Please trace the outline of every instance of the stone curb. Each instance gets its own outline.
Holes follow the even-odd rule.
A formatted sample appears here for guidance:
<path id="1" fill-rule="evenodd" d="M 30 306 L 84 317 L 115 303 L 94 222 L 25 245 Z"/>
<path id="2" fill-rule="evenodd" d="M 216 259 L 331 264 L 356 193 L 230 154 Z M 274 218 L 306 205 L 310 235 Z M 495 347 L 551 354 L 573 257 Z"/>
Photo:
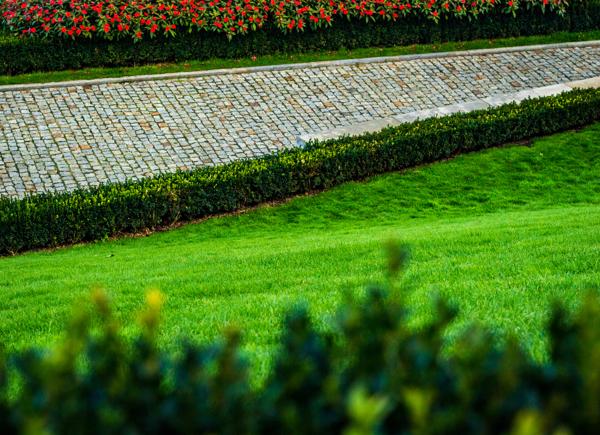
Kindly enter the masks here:
<path id="1" fill-rule="evenodd" d="M 595 89 L 600 88 L 600 76 L 594 78 L 566 83 L 540 87 L 509 94 L 504 94 L 436 108 L 432 109 L 411 112 L 404 114 L 333 129 L 317 133 L 304 134 L 297 137 L 296 142 L 299 147 L 304 147 L 310 141 L 322 141 L 339 138 L 345 136 L 354 136 L 377 132 L 387 127 L 391 127 L 419 120 L 459 113 L 465 113 L 499 106 L 510 103 L 519 103 L 530 98 L 553 96 L 576 89 Z"/>
<path id="2" fill-rule="evenodd" d="M 497 48 L 419 54 L 338 60 L 250 67 L 208 70 L 200 71 L 159 74 L 71 81 L 10 85 L 0 85 L 0 92 L 23 91 L 37 89 L 88 86 L 96 86 L 100 85 L 161 80 L 171 80 L 211 76 L 250 73 L 329 67 L 376 63 L 410 61 L 412 60 L 460 57 L 478 55 L 476 56 L 531 51 L 600 46 L 600 40 L 573 42 Z"/>

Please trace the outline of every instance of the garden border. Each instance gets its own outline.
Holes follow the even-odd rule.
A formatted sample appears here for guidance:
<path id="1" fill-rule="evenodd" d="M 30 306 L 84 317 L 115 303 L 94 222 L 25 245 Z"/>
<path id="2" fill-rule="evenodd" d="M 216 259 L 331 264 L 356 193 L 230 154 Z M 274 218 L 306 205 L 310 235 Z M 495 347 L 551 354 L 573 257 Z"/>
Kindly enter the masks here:
<path id="1" fill-rule="evenodd" d="M 309 142 L 305 148 L 295 148 L 257 159 L 237 161 L 229 164 L 161 175 L 156 177 L 64 193 L 35 195 L 19 199 L 0 197 L 0 255 L 12 254 L 23 251 L 98 240 L 117 235 L 143 232 L 221 213 L 230 212 L 269 201 L 279 200 L 307 192 L 323 190 L 348 181 L 359 180 L 378 174 L 441 160 L 455 155 L 584 126 L 600 119 L 600 89 L 575 90 L 556 96 L 537 98 L 489 109 L 412 122 L 355 137 L 347 137 L 321 142 Z"/>
<path id="2" fill-rule="evenodd" d="M 0 74 L 16 75 L 31 72 L 60 71 L 90 67 L 118 67 L 193 60 L 222 59 L 233 59 L 279 53 L 303 53 L 309 51 L 324 51 L 370 47 L 406 46 L 415 44 L 540 35 L 545 35 L 559 31 L 577 32 L 598 29 L 600 25 L 600 0 L 585 0 L 572 6 L 565 15 L 553 13 L 540 14 L 523 8 L 516 16 L 499 12 L 481 15 L 475 20 L 453 17 L 436 22 L 420 17 L 411 17 L 393 22 L 384 22 L 374 25 L 360 21 L 339 21 L 326 29 L 287 33 L 268 27 L 228 40 L 222 33 L 202 32 L 179 34 L 172 38 L 158 38 L 146 40 L 136 44 L 123 40 L 92 40 L 84 39 L 76 43 L 67 39 L 36 39 L 26 40 L 7 34 L 0 34 Z"/>

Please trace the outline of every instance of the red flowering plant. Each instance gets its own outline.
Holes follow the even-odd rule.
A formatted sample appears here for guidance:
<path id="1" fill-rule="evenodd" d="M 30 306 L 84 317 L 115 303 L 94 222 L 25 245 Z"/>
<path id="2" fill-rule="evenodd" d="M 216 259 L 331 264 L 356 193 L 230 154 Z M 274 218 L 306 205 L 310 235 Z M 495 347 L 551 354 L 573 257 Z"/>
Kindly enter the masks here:
<path id="1" fill-rule="evenodd" d="M 407 16 L 425 17 L 436 21 L 447 16 L 472 17 L 491 12 L 514 14 L 521 8 L 553 11 L 562 15 L 568 6 L 566 0 L 155 0 L 0 0 L 0 24 L 11 32 L 26 36 L 45 37 L 96 38 L 108 39 L 129 38 L 137 40 L 158 35 L 173 35 L 177 32 L 207 31 L 224 33 L 231 36 L 259 29 L 266 25 L 277 28 L 285 32 L 303 30 L 307 28 L 317 29 L 329 26 L 336 20 L 351 19 L 370 22 L 399 20 Z"/>

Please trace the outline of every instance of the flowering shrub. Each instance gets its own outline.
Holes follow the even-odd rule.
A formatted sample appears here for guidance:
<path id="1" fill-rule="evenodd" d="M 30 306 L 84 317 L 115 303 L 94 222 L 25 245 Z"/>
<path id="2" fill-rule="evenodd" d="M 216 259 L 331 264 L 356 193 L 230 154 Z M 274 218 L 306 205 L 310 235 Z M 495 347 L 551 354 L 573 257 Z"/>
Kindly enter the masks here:
<path id="1" fill-rule="evenodd" d="M 0 10 L 3 26 L 17 34 L 41 37 L 101 38 L 106 39 L 132 38 L 137 40 L 158 35 L 173 35 L 177 32 L 207 31 L 224 33 L 230 36 L 246 33 L 266 26 L 284 31 L 301 31 L 307 28 L 318 29 L 329 26 L 336 20 L 351 19 L 368 22 L 395 21 L 407 16 L 428 18 L 436 21 L 443 17 L 476 17 L 482 14 L 497 13 L 516 14 L 519 9 L 534 9 L 541 13 L 547 10 L 560 14 L 564 13 L 568 5 L 567 0 L 159 0 L 155 1 L 145 0 L 0 0 Z"/>

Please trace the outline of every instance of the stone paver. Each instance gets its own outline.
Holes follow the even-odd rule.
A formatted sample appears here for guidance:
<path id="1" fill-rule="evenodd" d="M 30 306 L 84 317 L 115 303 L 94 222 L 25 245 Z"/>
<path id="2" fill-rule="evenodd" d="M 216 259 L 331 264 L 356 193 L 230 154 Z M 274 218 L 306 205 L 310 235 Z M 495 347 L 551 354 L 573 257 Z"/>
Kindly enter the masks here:
<path id="1" fill-rule="evenodd" d="M 600 44 L 587 46 L 528 50 L 469 56 L 428 58 L 348 65 L 337 65 L 207 76 L 172 80 L 148 81 L 9 91 L 0 91 L 0 195 L 20 197 L 29 193 L 70 190 L 106 182 L 140 178 L 160 173 L 254 157 L 295 146 L 298 136 L 434 108 L 600 76 Z"/>

